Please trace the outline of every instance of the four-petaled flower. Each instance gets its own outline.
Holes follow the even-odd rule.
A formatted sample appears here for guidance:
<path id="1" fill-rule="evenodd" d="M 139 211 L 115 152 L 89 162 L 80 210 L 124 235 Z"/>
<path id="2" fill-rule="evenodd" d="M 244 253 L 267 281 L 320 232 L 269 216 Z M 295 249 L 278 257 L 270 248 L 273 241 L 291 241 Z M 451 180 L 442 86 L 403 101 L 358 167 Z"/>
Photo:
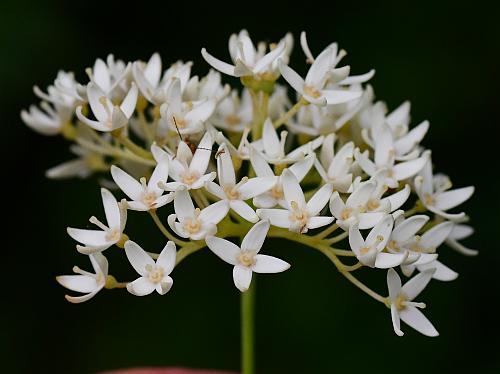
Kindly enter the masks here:
<path id="1" fill-rule="evenodd" d="M 173 284 L 173 279 L 169 276 L 174 268 L 176 260 L 176 248 L 174 242 L 168 241 L 155 262 L 150 255 L 134 242 L 129 240 L 125 244 L 125 253 L 131 265 L 141 277 L 127 284 L 127 290 L 131 293 L 137 296 L 142 296 L 150 294 L 155 290 L 161 295 L 166 294 L 171 288 Z"/>
<path id="2" fill-rule="evenodd" d="M 241 243 L 241 248 L 228 240 L 212 236 L 208 236 L 205 240 L 207 245 L 216 255 L 229 264 L 234 265 L 233 272 L 233 278 L 235 286 L 242 292 L 245 292 L 250 286 L 253 272 L 260 273 L 278 273 L 287 270 L 290 266 L 287 262 L 271 256 L 258 254 L 264 242 L 270 226 L 269 221 L 263 220 L 254 225 L 248 232 L 243 239 Z"/>

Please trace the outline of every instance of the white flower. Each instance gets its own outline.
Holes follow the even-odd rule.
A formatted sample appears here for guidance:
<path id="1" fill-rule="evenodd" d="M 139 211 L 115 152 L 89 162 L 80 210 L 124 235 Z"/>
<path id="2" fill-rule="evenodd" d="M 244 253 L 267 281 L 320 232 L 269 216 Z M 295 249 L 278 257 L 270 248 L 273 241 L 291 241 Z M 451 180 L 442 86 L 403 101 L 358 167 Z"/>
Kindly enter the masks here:
<path id="1" fill-rule="evenodd" d="M 296 148 L 287 155 L 285 151 L 285 144 L 288 133 L 287 131 L 282 131 L 279 137 L 269 117 L 264 123 L 263 128 L 263 133 L 262 138 L 251 143 L 251 146 L 261 153 L 267 162 L 273 164 L 290 164 L 302 159 L 307 155 L 313 153 L 323 142 L 324 137 L 321 136 L 303 145 Z"/>
<path id="2" fill-rule="evenodd" d="M 88 220 L 100 228 L 100 230 L 94 230 L 80 229 L 68 227 L 66 232 L 73 238 L 84 246 L 77 245 L 77 250 L 81 253 L 87 254 L 104 251 L 106 249 L 119 242 L 122 238 L 127 216 L 126 210 L 114 197 L 107 189 L 101 188 L 101 193 L 107 224 L 107 226 L 93 216 Z"/>
<path id="3" fill-rule="evenodd" d="M 54 107 L 43 101 L 40 105 L 41 109 L 34 105 L 29 106 L 29 111 L 25 110 L 21 111 L 21 117 L 23 121 L 27 126 L 41 134 L 50 136 L 59 134 L 65 125 L 68 124 L 72 117 L 73 113 L 73 109 L 68 109 L 68 108 L 56 105 Z"/>
<path id="4" fill-rule="evenodd" d="M 329 46 L 314 60 L 306 76 L 305 80 L 300 77 L 297 73 L 282 61 L 279 61 L 278 66 L 283 77 L 307 102 L 317 105 L 331 105 L 344 103 L 358 98 L 362 95 L 362 91 L 353 91 L 338 89 L 325 89 L 327 81 L 330 77 L 330 73 L 336 62 L 336 49 L 331 46 Z"/>
<path id="5" fill-rule="evenodd" d="M 351 193 L 345 202 L 342 199 L 336 190 L 330 198 L 330 210 L 332 214 L 337 220 L 338 226 L 347 231 L 352 224 L 358 223 L 359 229 L 365 229 L 372 228 L 384 218 L 390 210 L 390 202 L 387 200 L 381 202 L 378 211 L 374 212 L 372 211 L 368 212 L 366 207 L 373 193 L 377 187 L 376 181 L 369 181 L 361 184 Z"/>
<path id="6" fill-rule="evenodd" d="M 95 62 L 93 68 L 86 70 L 91 82 L 96 85 L 103 92 L 105 96 L 110 98 L 114 102 L 117 100 L 121 100 L 127 91 L 126 88 L 126 78 L 130 71 L 131 64 L 130 63 L 126 65 L 123 61 L 119 60 L 115 61 L 114 57 L 111 53 L 107 58 L 106 62 L 99 58 Z"/>
<path id="7" fill-rule="evenodd" d="M 387 282 L 389 293 L 389 297 L 393 327 L 395 332 L 399 337 L 404 335 L 400 328 L 400 319 L 413 328 L 424 335 L 432 337 L 440 335 L 431 323 L 417 308 L 425 308 L 425 303 L 412 302 L 423 290 L 431 280 L 434 270 L 430 269 L 417 275 L 402 286 L 400 277 L 395 270 L 389 269 L 387 275 Z"/>
<path id="8" fill-rule="evenodd" d="M 93 297 L 105 286 L 108 274 L 108 260 L 100 253 L 95 253 L 88 256 L 92 264 L 95 273 L 91 273 L 83 270 L 76 266 L 72 270 L 79 275 L 69 275 L 57 276 L 56 279 L 61 285 L 73 291 L 86 294 L 82 296 L 73 296 L 65 295 L 65 298 L 72 303 L 79 303 L 87 301 Z"/>
<path id="9" fill-rule="evenodd" d="M 473 234 L 474 230 L 473 228 L 467 225 L 459 224 L 455 224 L 451 232 L 446 240 L 446 244 L 458 252 L 468 256 L 474 256 L 478 254 L 478 251 L 466 247 L 462 244 L 458 242 L 468 237 Z"/>
<path id="10" fill-rule="evenodd" d="M 414 236 L 407 244 L 407 246 L 411 251 L 424 254 L 434 254 L 439 246 L 443 243 L 450 234 L 453 229 L 453 222 L 443 222 L 428 230 L 421 236 Z M 402 264 L 401 269 L 406 276 L 411 276 L 416 267 L 420 272 L 430 268 L 436 269 L 432 276 L 436 279 L 443 281 L 450 281 L 455 279 L 459 275 L 437 260 L 425 261 L 422 263 L 418 262 L 408 265 Z"/>
<path id="11" fill-rule="evenodd" d="M 222 85 L 221 80 L 221 74 L 217 71 L 210 69 L 209 73 L 200 80 L 197 76 L 192 77 L 188 82 L 183 95 L 185 101 L 194 101 L 214 98 L 218 102 L 224 98 L 230 91 L 230 87 L 228 84 Z"/>
<path id="12" fill-rule="evenodd" d="M 173 284 L 173 279 L 169 276 L 174 268 L 176 260 L 176 249 L 175 245 L 171 240 L 167 243 L 157 258 L 156 262 L 136 243 L 130 240 L 125 243 L 125 253 L 130 263 L 141 277 L 127 284 L 127 290 L 134 295 L 139 296 L 144 296 L 150 294 L 155 290 L 161 295 L 166 294 L 171 288 Z"/>
<path id="13" fill-rule="evenodd" d="M 345 85 L 363 83 L 369 80 L 374 76 L 375 72 L 373 69 L 367 73 L 355 76 L 349 76 L 350 70 L 350 66 L 334 69 L 334 68 L 347 53 L 343 50 L 338 51 L 338 47 L 337 43 L 331 43 L 327 48 L 333 49 L 333 55 L 335 56 L 335 60 L 332 65 L 328 82 L 341 85 Z M 302 30 L 300 37 L 300 43 L 303 51 L 306 56 L 306 62 L 310 64 L 314 63 L 316 59 L 313 56 L 307 42 L 306 32 Z"/>
<path id="14" fill-rule="evenodd" d="M 349 230 L 349 243 L 352 250 L 360 262 L 367 266 L 385 269 L 394 267 L 400 265 L 406 258 L 409 253 L 397 253 L 383 252 L 386 245 L 389 240 L 393 226 L 393 217 L 387 214 L 370 232 L 366 239 L 363 238 L 359 230 L 358 224 L 354 223 Z"/>
<path id="15" fill-rule="evenodd" d="M 241 160 L 248 160 L 249 158 L 250 148 L 248 138 L 248 134 L 250 133 L 250 129 L 246 127 L 243 130 L 239 144 L 237 148 L 227 139 L 222 132 L 218 131 L 212 127 L 216 141 L 220 145 L 224 143 L 232 157 Z"/>
<path id="16" fill-rule="evenodd" d="M 368 150 L 363 153 L 355 149 L 355 157 L 360 166 L 368 175 L 381 181 L 389 187 L 394 188 L 398 187 L 399 182 L 415 175 L 423 168 L 428 158 L 428 153 L 426 152 L 420 157 L 396 164 L 394 140 L 390 130 L 387 125 L 381 125 L 380 130 L 374 138 L 374 160 L 372 161 L 368 155 Z"/>
<path id="17" fill-rule="evenodd" d="M 253 226 L 244 237 L 241 244 L 241 248 L 229 241 L 218 237 L 210 236 L 205 239 L 208 247 L 219 257 L 226 262 L 234 266 L 233 273 L 234 284 L 241 292 L 245 292 L 250 286 L 253 272 L 260 273 L 278 273 L 287 270 L 290 266 L 287 262 L 271 256 L 259 254 L 270 226 L 269 221 L 263 220 Z"/>
<path id="18" fill-rule="evenodd" d="M 59 71 L 53 85 L 49 86 L 47 90 L 49 93 L 43 93 L 38 86 L 34 86 L 34 93 L 43 100 L 52 104 L 59 108 L 64 108 L 72 112 L 78 102 L 83 102 L 84 100 L 78 92 L 78 83 L 75 81 L 74 74 L 70 72 Z"/>
<path id="19" fill-rule="evenodd" d="M 168 92 L 168 101 L 160 106 L 161 118 L 159 123 L 158 134 L 164 137 L 168 130 L 185 135 L 193 134 L 201 132 L 205 129 L 205 121 L 213 114 L 216 104 L 216 99 L 207 99 L 196 102 L 182 102 L 180 80 L 175 78 Z"/>
<path id="20" fill-rule="evenodd" d="M 104 171 L 109 169 L 104 160 L 103 156 L 95 152 L 90 151 L 77 145 L 72 145 L 70 148 L 71 152 L 79 157 L 62 163 L 47 170 L 45 174 L 47 178 L 56 179 L 62 179 L 76 177 L 83 179 L 91 175 L 95 171 Z"/>
<path id="21" fill-rule="evenodd" d="M 159 208 L 167 204 L 173 200 L 173 192 L 163 196 L 164 190 L 158 186 L 160 182 L 166 183 L 168 175 L 168 158 L 166 157 L 161 160 L 159 160 L 148 182 L 146 184 L 146 178 L 142 177 L 139 182 L 133 177 L 114 165 L 111 168 L 111 174 L 115 182 L 119 187 L 132 201 L 127 201 L 127 204 L 130 209 L 138 211 L 146 211 Z"/>
<path id="22" fill-rule="evenodd" d="M 230 96 L 222 100 L 218 105 L 216 110 L 210 119 L 210 122 L 217 127 L 228 131 L 241 132 L 251 124 L 253 116 L 251 97 L 248 90 L 244 89 L 240 97 L 237 91 L 234 89 Z"/>
<path id="23" fill-rule="evenodd" d="M 176 157 L 171 159 L 169 168 L 170 176 L 175 181 L 166 183 L 160 184 L 162 188 L 168 191 L 175 191 L 182 187 L 189 189 L 197 189 L 201 188 L 208 182 L 216 178 L 216 172 L 205 174 L 210 160 L 213 143 L 212 137 L 210 133 L 206 132 L 193 155 L 188 145 L 184 141 L 179 142 Z"/>
<path id="24" fill-rule="evenodd" d="M 334 190 L 341 192 L 347 192 L 347 191 L 351 185 L 353 176 L 350 170 L 353 162 L 354 142 L 349 142 L 345 144 L 335 154 L 334 149 L 334 145 L 336 138 L 335 134 L 329 134 L 324 140 L 319 159 L 315 159 L 315 166 L 322 179 L 327 183 L 332 184 Z"/>
<path id="25" fill-rule="evenodd" d="M 222 200 L 227 201 L 231 209 L 243 218 L 250 222 L 257 222 L 259 219 L 254 211 L 245 201 L 263 193 L 269 190 L 276 182 L 277 177 L 259 177 L 253 178 L 243 177 L 239 183 L 236 183 L 236 176 L 231 156 L 223 144 L 219 149 L 217 159 L 217 169 L 219 185 L 209 181 L 205 186 L 208 191 Z"/>
<path id="26" fill-rule="evenodd" d="M 265 44 L 259 44 L 257 51 L 246 30 L 242 30 L 238 35 L 232 34 L 229 41 L 229 50 L 233 64 L 231 65 L 216 58 L 207 52 L 205 48 L 202 48 L 201 53 L 205 60 L 214 68 L 225 74 L 236 77 L 249 76 L 255 76 L 259 77 L 269 75 L 276 75 L 274 63 L 278 58 L 283 57 L 286 52 L 286 41 L 283 39 L 265 55 L 266 48 Z"/>
<path id="27" fill-rule="evenodd" d="M 255 172 L 258 177 L 267 178 L 275 178 L 275 183 L 268 191 L 255 197 L 253 200 L 254 205 L 260 208 L 272 208 L 278 205 L 286 208 L 287 206 L 283 191 L 282 175 L 276 176 L 274 172 L 261 153 L 250 147 L 250 161 Z M 304 178 L 311 168 L 315 159 L 315 153 L 307 156 L 302 160 L 295 163 L 290 166 L 289 169 L 295 176 L 300 183 Z"/>
<path id="28" fill-rule="evenodd" d="M 97 120 L 90 120 L 82 114 L 82 106 L 78 106 L 76 109 L 76 114 L 79 120 L 97 131 L 109 132 L 125 126 L 133 113 L 137 102 L 138 92 L 137 86 L 133 83 L 132 83 L 131 87 L 120 106 L 114 105 L 101 89 L 95 83 L 89 83 L 87 86 L 87 94 L 90 106 L 94 115 Z"/>
<path id="29" fill-rule="evenodd" d="M 387 244 L 387 251 L 395 254 L 408 252 L 408 256 L 402 265 L 422 265 L 434 261 L 437 257 L 437 253 L 426 253 L 420 250 L 420 247 L 414 244 L 422 240 L 420 239 L 416 239 L 415 236 L 429 220 L 429 217 L 424 215 L 415 215 L 405 219 L 404 216 L 399 216 L 395 221 L 395 226 L 391 234 L 391 236 Z M 426 243 L 428 237 L 425 238 L 424 243 Z"/>
<path id="30" fill-rule="evenodd" d="M 172 230 L 178 235 L 184 238 L 189 238 L 193 240 L 199 240 L 203 239 L 208 235 L 214 235 L 217 231 L 217 225 L 227 214 L 229 210 L 229 205 L 227 201 L 219 201 L 203 209 L 195 208 L 187 189 L 184 188 L 177 191 L 174 198 L 174 206 L 175 214 L 168 215 L 168 223 Z"/>
<path id="31" fill-rule="evenodd" d="M 470 198 L 474 191 L 473 186 L 450 190 L 451 184 L 446 178 L 446 183 L 438 183 L 444 180 L 437 176 L 433 176 L 432 171 L 432 165 L 430 156 L 420 174 L 415 179 L 415 190 L 420 200 L 427 209 L 432 212 L 447 219 L 453 220 L 457 220 L 464 217 L 465 213 L 459 213 L 455 214 L 449 213 L 447 211 L 461 204 Z"/>
<path id="32" fill-rule="evenodd" d="M 322 186 L 310 199 L 306 204 L 303 191 L 295 175 L 289 169 L 284 169 L 282 176 L 283 192 L 287 205 L 286 209 L 257 209 L 257 215 L 262 219 L 268 219 L 272 225 L 283 228 L 287 228 L 291 231 L 301 233 L 305 233 L 310 229 L 318 228 L 329 224 L 333 222 L 334 218 L 332 217 L 319 216 L 320 213 L 327 204 L 332 193 L 332 186 L 328 184 Z"/>

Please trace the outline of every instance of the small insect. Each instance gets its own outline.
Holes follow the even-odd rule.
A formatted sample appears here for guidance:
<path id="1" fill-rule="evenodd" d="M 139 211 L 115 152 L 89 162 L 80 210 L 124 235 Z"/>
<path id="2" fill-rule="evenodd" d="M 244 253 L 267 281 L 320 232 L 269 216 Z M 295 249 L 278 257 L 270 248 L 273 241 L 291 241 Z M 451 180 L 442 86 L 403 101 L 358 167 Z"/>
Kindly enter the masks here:
<path id="1" fill-rule="evenodd" d="M 181 141 L 182 141 L 187 144 L 193 154 L 195 153 L 197 149 L 206 150 L 206 151 L 215 152 L 211 149 L 205 148 L 197 146 L 196 144 L 189 140 L 189 136 L 187 136 L 183 138 L 180 132 L 175 116 L 172 117 L 172 118 L 178 134 Z M 215 154 L 215 158 L 217 158 L 221 154 L 225 152 L 224 149 L 220 149 L 222 150 L 218 150 Z"/>

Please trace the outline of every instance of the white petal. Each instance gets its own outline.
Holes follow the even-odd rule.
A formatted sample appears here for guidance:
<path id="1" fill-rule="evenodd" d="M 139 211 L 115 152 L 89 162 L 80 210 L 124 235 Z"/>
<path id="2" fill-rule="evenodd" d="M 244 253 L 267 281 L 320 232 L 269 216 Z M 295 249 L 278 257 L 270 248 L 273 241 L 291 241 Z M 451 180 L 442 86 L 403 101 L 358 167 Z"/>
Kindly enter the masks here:
<path id="1" fill-rule="evenodd" d="M 307 156 L 302 160 L 295 163 L 289 167 L 289 170 L 296 176 L 298 181 L 302 181 L 309 171 L 314 163 L 315 159 L 315 155 L 314 153 L 312 154 Z"/>
<path id="2" fill-rule="evenodd" d="M 358 220 L 359 228 L 363 230 L 371 228 L 375 226 L 381 222 L 387 215 L 387 213 L 383 212 L 372 212 L 368 213 L 360 213 L 358 216 Z"/>
<path id="3" fill-rule="evenodd" d="M 366 82 L 372 78 L 375 74 L 375 70 L 373 69 L 368 72 L 364 74 L 350 76 L 337 83 L 339 85 L 349 85 L 362 83 Z"/>
<path id="4" fill-rule="evenodd" d="M 387 283 L 389 294 L 391 301 L 394 301 L 397 297 L 401 291 L 402 287 L 400 278 L 396 271 L 393 269 L 389 269 L 387 273 Z"/>
<path id="5" fill-rule="evenodd" d="M 333 215 L 338 219 L 341 217 L 343 211 L 346 207 L 345 203 L 343 201 L 340 197 L 339 193 L 336 190 L 332 195 L 330 200 L 329 207 L 332 214 Z"/>
<path id="6" fill-rule="evenodd" d="M 310 215 L 314 216 L 318 215 L 321 211 L 328 203 L 332 194 L 333 190 L 333 186 L 330 184 L 326 184 L 321 187 L 311 198 L 307 203 L 307 209 Z"/>
<path id="7" fill-rule="evenodd" d="M 123 101 L 121 105 L 120 104 L 120 108 L 128 119 L 131 117 L 135 109 L 137 101 L 138 95 L 138 89 L 135 83 L 132 82 L 131 87 Z"/>
<path id="8" fill-rule="evenodd" d="M 255 65 L 254 69 L 254 73 L 260 73 L 264 71 L 269 70 L 270 66 L 284 51 L 286 46 L 285 42 L 280 42 L 276 47 L 260 59 Z"/>
<path id="9" fill-rule="evenodd" d="M 219 180 L 220 186 L 235 186 L 236 182 L 235 172 L 233 162 L 230 154 L 223 145 L 219 150 L 225 150 L 217 158 L 217 169 Z"/>
<path id="10" fill-rule="evenodd" d="M 96 283 L 96 278 L 88 275 L 65 275 L 56 277 L 56 279 L 60 284 L 66 288 L 70 289 L 70 290 L 82 293 L 89 293 L 95 291 L 99 286 L 97 282 Z"/>
<path id="11" fill-rule="evenodd" d="M 190 185 L 190 189 L 198 189 L 203 187 L 209 182 L 213 181 L 216 177 L 216 172 L 211 172 L 211 173 L 203 175 L 196 181 Z"/>
<path id="12" fill-rule="evenodd" d="M 107 232 L 100 230 L 91 230 L 72 228 L 67 228 L 67 233 L 75 240 L 85 245 L 93 247 L 100 246 L 110 245 L 113 244 L 109 242 L 106 237 L 107 236 Z"/>
<path id="13" fill-rule="evenodd" d="M 336 90 L 322 90 L 321 94 L 326 100 L 327 105 L 333 105 L 345 103 L 354 100 L 362 96 L 363 91 L 358 91 Z"/>
<path id="14" fill-rule="evenodd" d="M 346 201 L 346 205 L 350 207 L 357 208 L 366 205 L 377 185 L 373 182 L 367 182 L 362 184 L 357 188 L 353 192 Z"/>
<path id="15" fill-rule="evenodd" d="M 104 188 L 101 188 L 101 194 L 104 208 L 107 222 L 110 228 L 121 228 L 121 214 L 120 209 L 116 200 L 110 191 Z"/>
<path id="16" fill-rule="evenodd" d="M 386 215 L 371 231 L 366 239 L 366 243 L 370 245 L 376 245 L 377 250 L 381 250 L 384 248 L 390 237 L 394 223 L 392 215 Z"/>
<path id="17" fill-rule="evenodd" d="M 335 56 L 333 55 L 334 51 L 333 48 L 325 48 L 316 58 L 310 68 L 305 79 L 306 84 L 317 89 L 322 89 L 326 80 L 328 72 L 333 65 L 334 60 Z"/>
<path id="18" fill-rule="evenodd" d="M 279 60 L 278 65 L 280 72 L 283 77 L 292 87 L 296 91 L 300 94 L 303 94 L 304 90 L 304 80 L 292 69 L 288 66 L 281 60 Z"/>
<path id="19" fill-rule="evenodd" d="M 229 210 L 229 204 L 225 201 L 219 201 L 203 209 L 200 214 L 199 218 L 204 222 L 217 225 L 227 214 Z"/>
<path id="20" fill-rule="evenodd" d="M 156 259 L 156 264 L 162 267 L 165 275 L 169 275 L 174 268 L 176 261 L 176 247 L 173 241 L 168 241 L 167 243 L 159 255 L 157 261 Z"/>
<path id="21" fill-rule="evenodd" d="M 313 229 L 325 226 L 330 224 L 334 221 L 334 217 L 315 216 L 308 218 L 307 227 L 309 229 Z"/>
<path id="22" fill-rule="evenodd" d="M 256 213 L 261 219 L 266 220 L 266 219 L 270 221 L 271 225 L 283 228 L 289 228 L 291 224 L 290 219 L 290 212 L 285 209 L 257 209 Z"/>
<path id="23" fill-rule="evenodd" d="M 391 317 L 394 331 L 398 336 L 402 336 L 405 334 L 401 331 L 400 326 L 400 319 L 399 314 L 397 308 L 395 304 L 392 304 L 391 307 Z"/>
<path id="24" fill-rule="evenodd" d="M 161 63 L 161 58 L 158 53 L 154 53 L 149 60 L 143 72 L 145 77 L 152 87 L 156 87 L 160 81 L 161 75 L 162 64 Z"/>
<path id="25" fill-rule="evenodd" d="M 362 236 L 359 230 L 358 224 L 354 224 L 350 226 L 349 231 L 349 242 L 351 250 L 352 250 L 359 259 L 360 254 L 361 256 L 360 249 L 365 246 L 365 241 Z"/>
<path id="26" fill-rule="evenodd" d="M 219 71 L 223 73 L 231 76 L 235 76 L 234 71 L 234 66 L 224 62 L 216 58 L 207 52 L 205 48 L 202 48 L 201 53 L 203 57 L 207 62 L 209 64 L 214 68 Z"/>
<path id="27" fill-rule="evenodd" d="M 408 306 L 400 311 L 400 318 L 407 324 L 422 334 L 430 337 L 434 337 L 440 335 L 431 323 L 416 307 L 412 306 Z"/>
<path id="28" fill-rule="evenodd" d="M 242 200 L 246 200 L 254 197 L 268 191 L 274 186 L 275 186 L 277 181 L 278 181 L 278 177 L 260 177 L 252 178 L 238 188 L 238 192 L 240 193 Z"/>
<path id="29" fill-rule="evenodd" d="M 227 198 L 225 193 L 223 189 L 218 185 L 216 183 L 209 181 L 211 182 L 206 183 L 205 186 L 206 190 L 212 194 L 220 199 L 225 199 Z"/>
<path id="30" fill-rule="evenodd" d="M 470 198 L 474 192 L 474 187 L 470 186 L 471 187 L 466 187 L 443 192 L 435 195 L 435 205 L 437 209 L 445 211 L 449 209 L 453 208 L 461 204 Z"/>
<path id="31" fill-rule="evenodd" d="M 388 196 L 381 201 L 385 201 L 387 199 L 390 203 L 390 211 L 392 212 L 400 208 L 407 200 L 410 195 L 411 191 L 411 189 L 409 185 L 405 185 L 405 187 L 401 190 L 393 194 Z"/>
<path id="32" fill-rule="evenodd" d="M 377 254 L 375 265 L 376 268 L 384 269 L 393 268 L 400 265 L 404 262 L 408 255 L 408 252 L 401 253 L 395 254 L 382 252 Z"/>
<path id="33" fill-rule="evenodd" d="M 233 278 L 235 286 L 242 292 L 243 292 L 247 291 L 250 286 L 251 281 L 252 277 L 252 271 L 250 268 L 240 265 L 236 265 L 233 270 Z"/>
<path id="34" fill-rule="evenodd" d="M 154 192 L 158 196 L 162 194 L 163 190 L 157 185 L 160 181 L 166 184 L 168 177 L 168 172 L 169 166 L 167 160 L 163 160 L 157 164 L 148 182 L 148 190 Z"/>
<path id="35" fill-rule="evenodd" d="M 427 249 L 434 249 L 440 246 L 450 234 L 453 228 L 453 222 L 442 222 L 424 233 L 420 240 L 419 245 Z"/>
<path id="36" fill-rule="evenodd" d="M 287 169 L 285 169 L 282 174 L 282 182 L 284 195 L 287 202 L 290 205 L 293 200 L 298 204 L 298 206 L 303 208 L 306 204 L 304 195 L 301 187 L 295 175 Z"/>
<path id="37" fill-rule="evenodd" d="M 143 192 L 144 192 L 143 188 L 140 183 L 131 176 L 121 169 L 113 165 L 111 168 L 111 174 L 115 182 L 120 188 L 130 199 L 135 200 L 140 200 Z"/>
<path id="38" fill-rule="evenodd" d="M 249 250 L 259 252 L 265 240 L 271 223 L 267 220 L 263 220 L 254 225 L 248 232 L 243 239 L 241 245 L 241 249 L 245 251 Z"/>
<path id="39" fill-rule="evenodd" d="M 255 197 L 252 202 L 256 207 L 261 208 L 271 208 L 275 207 L 279 203 L 277 199 L 273 197 L 270 193 L 265 193 Z"/>
<path id="40" fill-rule="evenodd" d="M 414 300 L 424 289 L 432 278 L 435 272 L 433 268 L 422 272 L 417 275 L 411 279 L 407 282 L 405 284 L 402 288 L 403 293 L 407 296 L 408 300 Z"/>
<path id="41" fill-rule="evenodd" d="M 269 117 L 264 123 L 263 128 L 263 134 L 262 136 L 264 149 L 267 156 L 272 158 L 276 158 L 280 155 L 282 147 L 279 138 L 275 129 Z"/>
<path id="42" fill-rule="evenodd" d="M 154 261 L 138 244 L 130 240 L 125 243 L 125 249 L 126 255 L 129 261 L 135 270 L 142 276 L 147 276 L 148 272 L 146 269 L 147 265 L 152 265 L 150 266 L 156 265 Z"/>
<path id="43" fill-rule="evenodd" d="M 213 144 L 212 135 L 208 132 L 206 132 L 199 144 L 197 149 L 194 154 L 189 167 L 190 170 L 198 172 L 201 175 L 205 174 L 210 160 L 211 155 L 211 151 Z"/>
<path id="44" fill-rule="evenodd" d="M 423 215 L 416 215 L 406 219 L 402 222 L 396 225 L 395 229 L 393 230 L 391 238 L 399 242 L 406 241 L 413 237 L 428 221 L 430 217 Z"/>
<path id="45" fill-rule="evenodd" d="M 94 115 L 99 122 L 106 122 L 109 116 L 108 113 L 103 105 L 100 100 L 104 97 L 104 99 L 106 102 L 109 109 L 110 104 L 112 108 L 112 105 L 109 100 L 102 91 L 97 85 L 93 83 L 89 83 L 87 86 L 87 97 L 91 108 Z"/>
<path id="46" fill-rule="evenodd" d="M 255 212 L 246 202 L 239 200 L 230 200 L 229 203 L 230 208 L 240 216 L 246 220 L 253 223 L 258 222 L 259 218 Z"/>
<path id="47" fill-rule="evenodd" d="M 155 284 L 151 282 L 145 277 L 141 277 L 132 282 L 127 284 L 127 290 L 132 294 L 138 296 L 144 296 L 152 293 L 155 289 Z"/>
<path id="48" fill-rule="evenodd" d="M 238 256 L 241 252 L 239 247 L 233 243 L 225 239 L 220 238 L 212 236 L 207 236 L 205 239 L 207 245 L 212 252 L 213 252 L 224 261 L 232 265 L 236 265 Z"/>
<path id="49" fill-rule="evenodd" d="M 186 189 L 182 189 L 175 192 L 174 203 L 174 209 L 180 221 L 182 221 L 187 218 L 193 216 L 195 208 L 188 191 Z"/>
<path id="50" fill-rule="evenodd" d="M 422 272 L 429 270 L 435 269 L 433 276 L 434 279 L 442 281 L 453 281 L 458 277 L 458 273 L 446 266 L 439 261 L 435 260 L 426 264 L 420 265 L 417 266 L 418 270 Z"/>
<path id="51" fill-rule="evenodd" d="M 252 267 L 252 271 L 259 273 L 277 273 L 282 272 L 290 268 L 290 264 L 282 260 L 275 257 L 264 255 L 259 254 L 255 256 L 255 263 Z"/>
<path id="52" fill-rule="evenodd" d="M 419 144 L 424 137 L 428 130 L 429 126 L 429 121 L 424 121 L 414 128 L 408 133 L 404 136 L 395 142 L 395 150 L 398 155 L 405 155 L 411 151 L 415 146 Z"/>
<path id="53" fill-rule="evenodd" d="M 273 177 L 274 173 L 269 165 L 260 152 L 255 149 L 254 147 L 250 147 L 250 160 L 253 168 L 258 177 Z"/>
<path id="54" fill-rule="evenodd" d="M 157 284 L 155 288 L 157 292 L 161 295 L 165 295 L 171 289 L 173 285 L 173 279 L 169 276 L 165 276 L 161 282 Z"/>
<path id="55" fill-rule="evenodd" d="M 410 161 L 403 162 L 398 164 L 393 167 L 393 178 L 397 180 L 403 180 L 413 176 L 420 172 L 424 166 L 427 160 L 426 155 L 421 157 Z"/>

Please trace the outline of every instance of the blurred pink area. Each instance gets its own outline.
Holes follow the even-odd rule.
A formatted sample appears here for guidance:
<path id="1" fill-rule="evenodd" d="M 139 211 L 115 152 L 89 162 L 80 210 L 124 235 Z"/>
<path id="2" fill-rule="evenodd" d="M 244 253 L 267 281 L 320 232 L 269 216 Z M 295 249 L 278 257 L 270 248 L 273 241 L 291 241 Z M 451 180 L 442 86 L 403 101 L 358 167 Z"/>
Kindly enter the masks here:
<path id="1" fill-rule="evenodd" d="M 220 371 L 208 370 L 194 369 L 172 368 L 137 368 L 133 369 L 124 369 L 113 371 L 104 372 L 99 374 L 238 374 L 234 372 Z"/>

